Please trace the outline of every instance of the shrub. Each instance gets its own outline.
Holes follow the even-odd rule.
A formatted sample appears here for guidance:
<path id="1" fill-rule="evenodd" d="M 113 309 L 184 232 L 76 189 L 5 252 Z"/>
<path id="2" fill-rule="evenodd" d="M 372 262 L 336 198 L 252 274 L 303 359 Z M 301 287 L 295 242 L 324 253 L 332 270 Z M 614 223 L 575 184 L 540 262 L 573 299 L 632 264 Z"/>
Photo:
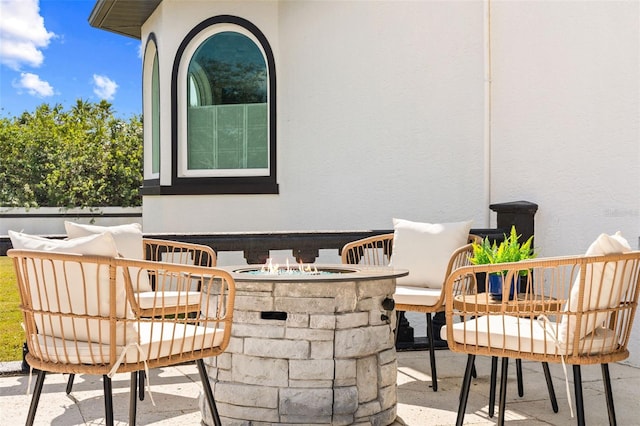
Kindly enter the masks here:
<path id="1" fill-rule="evenodd" d="M 142 205 L 138 190 L 142 183 L 142 122 L 140 116 L 133 116 L 127 121 L 115 117 L 110 103 L 103 101 L 96 103 L 79 100 L 66 112 L 60 104 L 52 106 L 45 104 L 39 105 L 34 113 L 26 112 L 12 119 L 0 118 L 0 205 L 18 207 L 64 207 L 117 206 L 126 207 Z"/>

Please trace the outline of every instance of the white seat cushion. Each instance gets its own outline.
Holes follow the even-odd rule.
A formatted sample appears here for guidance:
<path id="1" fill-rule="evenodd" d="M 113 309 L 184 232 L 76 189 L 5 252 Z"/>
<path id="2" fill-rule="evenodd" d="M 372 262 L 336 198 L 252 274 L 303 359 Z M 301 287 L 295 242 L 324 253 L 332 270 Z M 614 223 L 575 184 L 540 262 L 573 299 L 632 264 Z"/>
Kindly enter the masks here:
<path id="1" fill-rule="evenodd" d="M 479 346 L 506 349 L 530 353 L 543 354 L 555 354 L 566 355 L 572 351 L 571 345 L 566 345 L 561 342 L 554 341 L 554 331 L 558 328 L 556 323 L 546 323 L 541 320 L 533 320 L 526 318 L 519 318 L 508 315 L 491 315 L 453 324 L 453 340 L 458 343 L 465 343 L 472 346 Z M 581 340 L 579 352 L 594 354 L 608 352 L 614 349 L 617 345 L 615 334 L 613 330 L 597 328 L 594 332 Z M 441 338 L 446 339 L 448 324 L 441 328 Z"/>
<path id="2" fill-rule="evenodd" d="M 191 304 L 200 304 L 201 292 L 169 291 L 158 292 L 154 291 L 149 291 L 147 292 L 140 292 L 135 295 L 140 308 L 143 309 L 150 309 L 155 307 L 158 309 L 164 308 L 169 308 Z"/>
<path id="3" fill-rule="evenodd" d="M 397 304 L 417 305 L 426 306 L 434 306 L 439 300 L 441 295 L 442 289 L 437 289 L 399 285 L 398 284 L 394 295 L 394 299 Z"/>
<path id="4" fill-rule="evenodd" d="M 467 243 L 472 221 L 436 224 L 413 222 L 406 220 L 393 218 L 394 234 L 392 254 L 390 265 L 395 268 L 409 270 L 409 276 L 398 278 L 397 284 L 416 287 L 442 288 L 450 259 L 454 251 Z"/>
<path id="5" fill-rule="evenodd" d="M 140 324 L 138 331 L 140 338 L 139 344 L 145 356 L 139 361 L 159 358 L 186 352 L 216 347 L 221 345 L 224 335 L 224 329 L 222 326 L 218 328 L 198 326 L 186 324 L 177 324 L 168 322 L 154 323 L 145 322 Z M 137 348 L 133 347 L 129 347 L 127 353 L 126 362 L 135 362 L 138 358 L 139 353 Z"/>
<path id="6" fill-rule="evenodd" d="M 224 329 L 172 323 L 159 321 L 155 323 L 144 322 L 134 326 L 139 336 L 138 344 L 142 350 L 142 354 L 135 345 L 123 346 L 118 346 L 116 355 L 120 356 L 123 350 L 126 350 L 125 362 L 133 362 L 144 361 L 195 350 L 205 349 L 220 346 L 224 335 Z M 38 334 L 37 344 L 41 349 L 45 359 L 55 362 L 62 362 L 74 364 L 110 364 L 117 360 L 109 360 L 109 345 L 90 344 L 86 342 L 76 342 L 55 338 L 45 338 Z"/>

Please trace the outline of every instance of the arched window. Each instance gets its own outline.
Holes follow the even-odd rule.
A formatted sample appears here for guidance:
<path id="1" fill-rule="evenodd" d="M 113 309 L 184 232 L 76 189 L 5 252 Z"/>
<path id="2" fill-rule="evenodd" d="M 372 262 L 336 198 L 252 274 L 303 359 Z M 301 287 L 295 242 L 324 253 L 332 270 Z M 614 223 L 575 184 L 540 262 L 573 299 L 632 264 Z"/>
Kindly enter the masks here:
<path id="1" fill-rule="evenodd" d="M 275 121 L 275 71 L 273 55 L 264 35 L 248 21 L 233 16 L 218 16 L 204 21 L 191 31 L 179 48 L 174 66 L 172 87 L 173 165 L 173 186 L 177 193 L 277 193 L 275 161 L 276 140 Z"/>
<path id="2" fill-rule="evenodd" d="M 152 32 L 149 38 L 146 45 L 144 57 L 143 80 L 145 88 L 144 93 L 144 112 L 143 117 L 147 118 L 144 128 L 144 162 L 145 180 L 148 184 L 151 181 L 158 182 L 160 171 L 160 89 L 159 72 L 158 53 L 155 36 Z"/>
<path id="3" fill-rule="evenodd" d="M 152 123 L 152 172 L 154 175 L 159 173 L 160 163 L 160 92 L 159 69 L 157 50 L 153 58 L 152 72 L 152 88 L 151 93 Z"/>

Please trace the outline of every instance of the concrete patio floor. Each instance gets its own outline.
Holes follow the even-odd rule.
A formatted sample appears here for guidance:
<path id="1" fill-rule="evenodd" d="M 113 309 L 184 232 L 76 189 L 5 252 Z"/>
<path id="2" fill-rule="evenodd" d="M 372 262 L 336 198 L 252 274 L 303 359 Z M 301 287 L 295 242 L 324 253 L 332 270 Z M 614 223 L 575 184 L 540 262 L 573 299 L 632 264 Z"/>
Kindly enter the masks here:
<path id="1" fill-rule="evenodd" d="M 440 349 L 436 354 L 438 359 L 439 391 L 434 393 L 429 386 L 431 382 L 428 365 L 428 353 L 424 351 L 398 352 L 398 417 L 395 425 L 455 425 L 459 391 L 467 356 Z M 199 425 L 201 421 L 198 400 L 200 386 L 196 365 L 184 365 L 176 367 L 151 370 L 151 382 L 155 408 L 148 396 L 138 404 L 138 425 Z M 553 414 L 549 401 L 540 363 L 524 362 L 524 397 L 518 398 L 515 375 L 515 363 L 511 362 L 509 374 L 506 423 L 512 425 L 575 425 L 577 420 L 571 418 L 565 389 L 562 365 L 550 365 L 560 410 Z M 95 376 L 80 376 L 76 378 L 72 394 L 65 395 L 66 376 L 52 373 L 46 379 L 36 418 L 36 425 L 104 425 L 104 414 L 101 379 Z M 633 425 L 639 423 L 637 405 L 640 398 L 640 369 L 622 364 L 612 364 L 610 368 L 618 425 Z M 0 375 L 0 424 L 24 424 L 31 397 L 27 393 L 28 375 Z M 488 397 L 490 362 L 487 357 L 477 357 L 478 378 L 473 379 L 464 424 L 477 425 L 494 425 L 497 418 L 488 418 Z M 607 412 L 600 370 L 598 365 L 583 367 L 582 371 L 587 425 L 601 425 L 608 423 Z M 128 419 L 129 374 L 121 374 L 114 377 L 113 382 L 115 419 L 118 424 L 125 424 Z M 568 366 L 571 391 L 573 397 L 572 372 Z"/>

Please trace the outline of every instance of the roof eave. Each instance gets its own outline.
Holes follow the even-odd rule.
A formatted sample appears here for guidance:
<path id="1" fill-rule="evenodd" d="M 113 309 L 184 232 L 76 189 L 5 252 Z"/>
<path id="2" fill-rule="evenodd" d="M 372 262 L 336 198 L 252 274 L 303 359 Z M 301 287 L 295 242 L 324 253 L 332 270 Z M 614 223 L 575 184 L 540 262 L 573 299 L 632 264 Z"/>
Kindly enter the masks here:
<path id="1" fill-rule="evenodd" d="M 141 40 L 141 27 L 161 2 L 163 0 L 97 0 L 92 10 L 88 19 L 90 26 Z"/>

